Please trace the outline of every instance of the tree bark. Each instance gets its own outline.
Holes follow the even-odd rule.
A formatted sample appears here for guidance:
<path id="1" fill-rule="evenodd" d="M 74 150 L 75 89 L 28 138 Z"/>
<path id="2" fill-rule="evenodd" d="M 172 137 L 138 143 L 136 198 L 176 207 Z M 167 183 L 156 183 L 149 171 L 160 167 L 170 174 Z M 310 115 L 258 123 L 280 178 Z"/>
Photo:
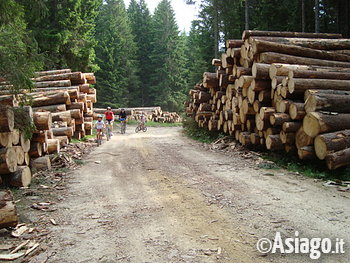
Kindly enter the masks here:
<path id="1" fill-rule="evenodd" d="M 32 142 L 30 145 L 30 149 L 28 153 L 30 157 L 41 157 L 43 153 L 43 150 L 42 145 L 44 145 L 38 142 Z"/>
<path id="2" fill-rule="evenodd" d="M 55 137 L 56 136 L 66 136 L 70 138 L 74 135 L 73 128 L 71 127 L 63 127 L 59 128 L 53 128 L 52 131 Z"/>
<path id="3" fill-rule="evenodd" d="M 313 65 L 318 66 L 335 67 L 350 68 L 350 62 L 345 62 L 328 60 L 303 57 L 277 53 L 273 52 L 263 52 L 265 53 L 261 53 L 257 59 L 257 62 L 262 63 L 268 64 L 277 63 L 298 64 L 299 65 Z"/>
<path id="4" fill-rule="evenodd" d="M 43 130 L 45 131 L 38 131 L 33 133 L 31 140 L 32 141 L 34 142 L 47 143 L 48 135 L 47 130 Z"/>
<path id="5" fill-rule="evenodd" d="M 67 110 L 66 105 L 67 104 L 59 104 L 55 105 L 51 105 L 38 107 L 34 107 L 33 110 L 34 111 L 47 111 L 52 112 L 65 111 Z"/>
<path id="6" fill-rule="evenodd" d="M 52 120 L 53 120 L 51 112 L 35 112 L 33 117 L 34 119 L 34 123 L 38 131 L 39 130 L 48 130 L 51 128 L 52 124 Z"/>
<path id="7" fill-rule="evenodd" d="M 14 127 L 14 113 L 12 108 L 6 107 L 0 107 L 0 132 L 9 132 L 13 131 Z"/>
<path id="8" fill-rule="evenodd" d="M 268 150 L 280 150 L 284 149 L 284 146 L 280 138 L 279 134 L 275 134 L 277 135 L 271 135 L 267 136 L 266 141 L 266 146 Z"/>
<path id="9" fill-rule="evenodd" d="M 15 149 L 11 148 L 1 148 L 0 151 L 0 174 L 6 174 L 15 172 L 17 168 L 17 157 Z"/>
<path id="10" fill-rule="evenodd" d="M 34 98 L 33 98 L 32 102 L 32 106 L 35 107 L 47 106 L 59 104 L 70 104 L 70 97 L 68 91 L 63 91 L 65 92 L 60 92 L 55 94 L 51 94 L 46 96 L 42 96 Z"/>
<path id="11" fill-rule="evenodd" d="M 42 156 L 44 157 L 35 158 L 37 159 L 32 159 L 31 163 L 31 167 L 37 170 L 51 170 L 51 162 L 49 157 L 47 156 Z"/>
<path id="12" fill-rule="evenodd" d="M 303 128 L 304 127 L 300 127 L 296 134 L 296 145 L 298 149 L 303 148 L 301 147 L 312 145 L 314 140 L 313 139 L 313 138 L 306 134 Z"/>
<path id="13" fill-rule="evenodd" d="M 298 148 L 298 153 L 299 159 L 304 160 L 311 160 L 316 159 L 315 151 L 313 146 L 304 146 L 300 148 Z"/>
<path id="14" fill-rule="evenodd" d="M 315 137 L 319 134 L 329 132 L 338 131 L 346 129 L 350 129 L 350 114 L 327 114 L 319 112 L 309 112 L 305 117 L 303 121 L 303 128 L 306 134 L 307 134 L 311 137 Z"/>
<path id="15" fill-rule="evenodd" d="M 350 96 L 343 95 L 325 94 L 320 93 L 318 94 L 313 94 L 308 97 L 305 103 L 305 110 L 307 113 L 310 112 L 319 111 L 321 110 L 326 111 L 330 111 L 344 113 L 350 113 Z"/>
<path id="16" fill-rule="evenodd" d="M 17 187 L 27 187 L 30 185 L 32 176 L 30 168 L 27 166 L 18 166 L 17 169 L 17 171 L 11 174 L 7 175 L 8 179 L 8 183 L 12 186 Z"/>
<path id="17" fill-rule="evenodd" d="M 319 39 L 317 38 L 330 39 L 337 39 L 342 38 L 341 34 L 320 33 L 309 33 L 293 32 L 273 31 L 268 31 L 250 30 L 246 30 L 243 32 L 242 39 L 244 40 L 250 37 L 272 37 L 293 38 L 312 38 Z"/>
<path id="18" fill-rule="evenodd" d="M 289 115 L 290 114 L 282 113 L 273 113 L 270 117 L 270 121 L 271 125 L 276 126 L 281 125 L 285 122 L 291 121 L 291 119 Z"/>
<path id="19" fill-rule="evenodd" d="M 0 191 L 0 229 L 2 228 L 15 227 L 18 223 L 18 217 L 16 211 L 15 202 L 14 204 L 12 193 L 8 190 L 4 190 L 6 191 Z"/>
<path id="20" fill-rule="evenodd" d="M 69 80 L 58 80 L 56 81 L 49 81 L 35 82 L 33 83 L 34 87 L 38 88 L 53 87 L 70 87 L 71 85 L 71 81 Z"/>
<path id="21" fill-rule="evenodd" d="M 300 122 L 285 122 L 284 124 L 283 122 L 282 129 L 283 131 L 288 133 L 289 132 L 297 132 L 302 125 L 302 123 Z"/>
<path id="22" fill-rule="evenodd" d="M 345 80 L 323 79 L 311 79 L 305 78 L 307 79 L 292 78 L 294 79 L 289 79 L 288 84 L 288 90 L 290 93 L 294 93 L 295 91 L 300 92 L 304 92 L 309 89 L 325 89 L 342 90 L 349 91 L 350 87 L 350 80 Z"/>
<path id="23" fill-rule="evenodd" d="M 318 158 L 322 160 L 325 159 L 328 154 L 345 149 L 346 148 L 350 148 L 350 130 L 343 130 L 341 131 L 340 131 L 318 135 L 315 139 L 314 143 L 315 147 L 315 151 Z"/>
<path id="24" fill-rule="evenodd" d="M 48 144 L 47 142 L 48 150 L 47 148 L 48 152 L 49 153 L 59 153 L 60 151 L 60 141 L 57 139 L 48 139 Z"/>
<path id="25" fill-rule="evenodd" d="M 328 169 L 333 170 L 350 164 L 350 148 L 346 148 L 346 149 L 332 153 L 326 156 L 326 161 Z"/>
<path id="26" fill-rule="evenodd" d="M 56 70 L 44 71 L 36 72 L 35 74 L 38 76 L 43 76 L 52 75 L 61 74 L 70 73 L 71 71 L 71 69 L 64 69 L 60 70 Z"/>
<path id="27" fill-rule="evenodd" d="M 71 116 L 71 112 L 69 111 L 63 111 L 65 112 L 60 112 L 52 113 L 52 120 L 55 121 L 61 121 L 65 122 L 69 125 L 71 122 L 72 117 Z"/>

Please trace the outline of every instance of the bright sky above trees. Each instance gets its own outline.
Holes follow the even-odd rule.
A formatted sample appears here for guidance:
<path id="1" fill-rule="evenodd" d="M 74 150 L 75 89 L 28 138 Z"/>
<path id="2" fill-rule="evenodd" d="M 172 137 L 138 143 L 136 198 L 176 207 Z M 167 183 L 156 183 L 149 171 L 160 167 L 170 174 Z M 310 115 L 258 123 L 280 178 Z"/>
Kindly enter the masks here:
<path id="1" fill-rule="evenodd" d="M 186 5 L 185 0 L 171 0 L 172 6 L 175 12 L 176 16 L 177 23 L 181 32 L 184 28 L 188 33 L 191 25 L 191 21 L 196 18 L 196 16 L 198 13 L 198 7 L 194 5 Z M 161 0 L 145 0 L 152 14 L 154 10 L 158 4 Z M 124 0 L 125 4 L 126 2 L 126 7 L 128 7 L 130 0 Z"/>

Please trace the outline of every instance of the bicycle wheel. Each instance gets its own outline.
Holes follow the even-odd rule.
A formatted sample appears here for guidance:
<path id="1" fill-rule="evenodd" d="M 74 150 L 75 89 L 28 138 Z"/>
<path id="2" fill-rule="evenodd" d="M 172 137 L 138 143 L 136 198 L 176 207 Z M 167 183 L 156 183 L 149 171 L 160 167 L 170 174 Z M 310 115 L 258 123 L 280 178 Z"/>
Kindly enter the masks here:
<path id="1" fill-rule="evenodd" d="M 123 122 L 121 128 L 121 133 L 124 134 L 125 134 L 126 130 L 126 124 L 127 123 Z"/>
<path id="2" fill-rule="evenodd" d="M 143 132 L 146 132 L 147 131 L 147 127 L 146 126 L 143 128 Z"/>
<path id="3" fill-rule="evenodd" d="M 138 133 L 139 131 L 139 127 L 138 125 L 135 129 L 135 132 Z"/>
<path id="4" fill-rule="evenodd" d="M 108 126 L 106 132 L 106 138 L 108 142 L 110 139 L 110 129 Z"/>

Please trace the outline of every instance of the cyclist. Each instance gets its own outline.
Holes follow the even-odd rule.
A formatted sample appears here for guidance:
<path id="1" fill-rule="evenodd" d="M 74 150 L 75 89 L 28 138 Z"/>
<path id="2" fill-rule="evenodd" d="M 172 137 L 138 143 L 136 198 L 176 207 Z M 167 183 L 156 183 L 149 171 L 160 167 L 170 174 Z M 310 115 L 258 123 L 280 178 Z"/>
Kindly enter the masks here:
<path id="1" fill-rule="evenodd" d="M 98 119 L 95 125 L 96 131 L 97 129 L 96 137 L 98 145 L 100 144 L 102 140 L 102 136 L 103 130 L 105 127 L 105 125 L 103 121 L 103 115 L 99 115 L 98 118 Z"/>
<path id="2" fill-rule="evenodd" d="M 125 109 L 121 109 L 120 113 L 119 114 L 119 119 L 122 125 L 122 132 L 121 132 L 122 134 L 125 133 L 126 128 L 126 124 L 127 116 Z"/>
<path id="3" fill-rule="evenodd" d="M 141 112 L 140 119 L 140 126 L 141 130 L 143 130 L 145 126 L 146 118 L 145 114 L 143 113 L 145 112 Z"/>
<path id="4" fill-rule="evenodd" d="M 107 111 L 104 113 L 106 121 L 110 128 L 110 136 L 114 135 L 113 134 L 113 122 L 115 118 L 114 114 L 111 108 L 112 107 L 107 107 Z"/>

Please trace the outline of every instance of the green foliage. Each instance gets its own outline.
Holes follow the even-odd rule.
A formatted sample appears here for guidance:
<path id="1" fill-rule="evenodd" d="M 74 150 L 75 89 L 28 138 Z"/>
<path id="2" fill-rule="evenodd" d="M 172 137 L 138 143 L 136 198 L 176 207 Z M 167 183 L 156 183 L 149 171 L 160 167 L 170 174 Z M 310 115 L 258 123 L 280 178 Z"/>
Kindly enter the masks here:
<path id="1" fill-rule="evenodd" d="M 193 118 L 185 118 L 183 122 L 184 132 L 187 136 L 195 140 L 205 143 L 211 143 L 220 138 L 225 136 L 224 134 L 220 132 L 208 131 L 207 129 L 199 128 Z"/>
<path id="2" fill-rule="evenodd" d="M 36 44 L 30 36 L 27 30 L 25 21 L 24 20 L 24 11 L 21 5 L 20 5 L 13 0 L 3 0 L 0 3 L 1 16 L 0 14 L 0 77 L 7 81 L 13 85 L 13 93 L 17 93 L 21 89 L 28 89 L 32 88 L 32 83 L 30 79 L 34 74 L 34 71 L 41 66 L 39 57 L 37 54 Z"/>
<path id="3" fill-rule="evenodd" d="M 284 155 L 282 158 L 281 155 L 277 155 L 272 153 L 268 153 L 263 156 L 264 159 L 274 162 L 278 166 L 286 169 L 293 172 L 298 172 L 304 175 L 312 178 L 316 178 L 326 180 L 338 179 L 341 180 L 350 180 L 350 167 L 340 168 L 336 170 L 332 171 L 328 170 L 324 162 L 319 160 L 309 161 L 303 161 L 299 159 L 295 156 L 289 155 Z"/>
<path id="4" fill-rule="evenodd" d="M 105 107 L 110 106 L 114 108 L 129 106 L 131 90 L 138 90 L 138 78 L 136 74 L 136 64 L 135 60 L 136 52 L 136 46 L 134 42 L 129 19 L 128 19 L 123 0 L 107 0 L 101 7 L 100 14 L 97 20 L 97 26 L 96 37 L 98 44 L 96 48 L 97 60 L 100 69 L 96 74 L 98 81 L 97 86 L 98 106 Z"/>

